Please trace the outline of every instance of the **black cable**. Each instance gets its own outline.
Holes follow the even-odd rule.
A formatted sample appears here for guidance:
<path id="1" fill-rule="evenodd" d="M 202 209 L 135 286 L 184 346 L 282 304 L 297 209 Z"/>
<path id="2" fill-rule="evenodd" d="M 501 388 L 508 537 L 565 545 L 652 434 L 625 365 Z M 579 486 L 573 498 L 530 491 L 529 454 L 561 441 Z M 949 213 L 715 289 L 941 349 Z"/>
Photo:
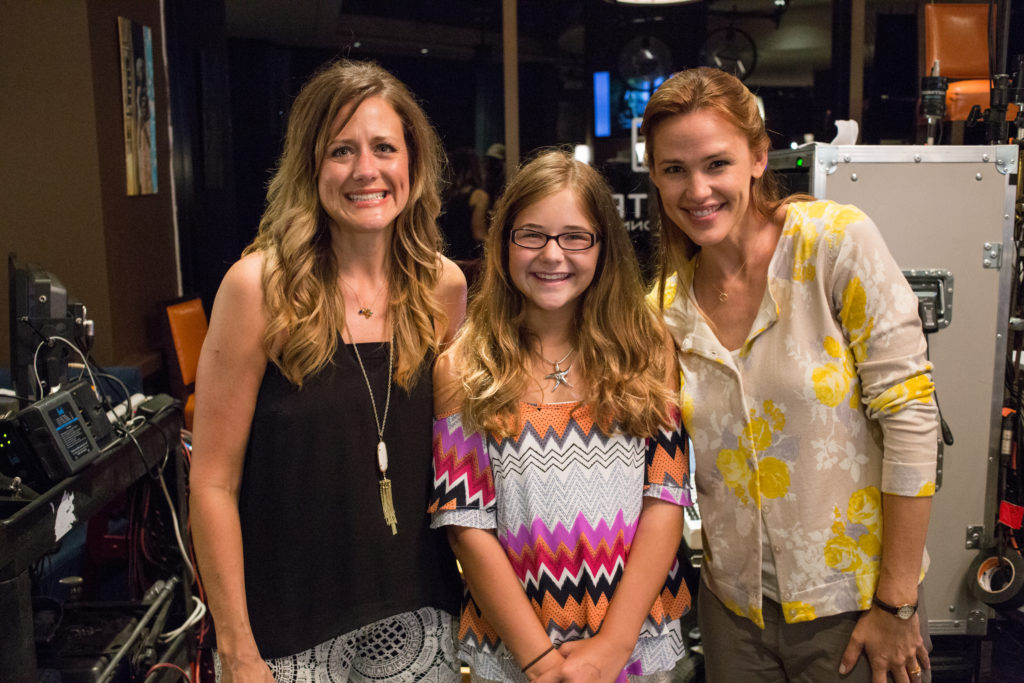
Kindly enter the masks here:
<path id="1" fill-rule="evenodd" d="M 126 384 L 119 378 L 114 375 L 94 360 L 92 355 L 92 351 L 90 350 L 84 354 L 86 366 L 91 366 L 94 370 L 94 375 L 111 380 L 120 386 L 126 398 L 126 422 L 130 419 L 133 412 L 130 399 L 131 393 Z M 101 395 L 101 401 L 105 400 L 105 394 L 101 391 L 98 385 L 97 390 Z M 108 410 L 114 410 L 107 400 L 104 404 Z"/>
<path id="2" fill-rule="evenodd" d="M 951 430 L 943 415 L 938 398 L 938 389 L 933 387 L 932 397 L 935 403 L 943 442 L 948 446 L 954 445 L 954 438 Z M 924 336 L 926 343 L 926 361 L 930 362 L 930 332 L 925 332 Z"/>
<path id="3" fill-rule="evenodd" d="M 150 468 L 145 458 L 145 453 L 141 446 L 141 445 L 134 435 L 129 423 L 129 425 L 124 426 L 118 425 L 113 425 L 113 428 L 116 434 L 118 434 L 119 438 L 130 438 L 135 445 L 139 459 L 144 471 L 149 472 Z"/>
<path id="4" fill-rule="evenodd" d="M 126 384 L 119 378 L 112 374 L 102 371 L 99 366 L 93 365 L 98 370 L 93 374 L 98 377 L 113 381 L 122 389 L 125 397 L 125 401 L 126 411 L 124 416 L 119 418 L 126 425 L 133 416 L 133 411 L 131 403 L 131 394 Z M 116 415 L 116 411 L 111 408 L 112 412 Z"/>
<path id="5" fill-rule="evenodd" d="M 178 443 L 179 438 L 173 435 L 169 435 L 162 424 L 157 423 L 158 417 L 171 410 L 175 410 L 183 417 L 183 409 L 179 401 L 176 400 L 162 407 L 146 419 L 147 423 L 156 428 L 163 438 L 165 446 L 164 465 L 172 450 L 172 444 Z M 155 479 L 159 477 L 159 471 L 163 469 L 162 465 L 155 475 L 151 472 L 150 476 Z"/>
<path id="6" fill-rule="evenodd" d="M 157 480 L 160 478 L 160 474 L 166 466 L 172 450 L 172 441 L 161 426 L 150 420 L 149 424 L 155 428 L 164 440 L 164 454 L 161 460 L 159 467 L 154 466 L 150 471 L 149 474 L 152 479 Z"/>
<path id="7" fill-rule="evenodd" d="M 42 342 L 49 344 L 51 340 L 36 327 L 28 316 L 19 316 L 17 321 L 27 325 L 39 337 Z"/>
<path id="8" fill-rule="evenodd" d="M 26 404 L 30 404 L 35 402 L 35 400 L 16 393 L 12 390 L 10 394 L 4 394 L 7 396 L 13 397 Z"/>

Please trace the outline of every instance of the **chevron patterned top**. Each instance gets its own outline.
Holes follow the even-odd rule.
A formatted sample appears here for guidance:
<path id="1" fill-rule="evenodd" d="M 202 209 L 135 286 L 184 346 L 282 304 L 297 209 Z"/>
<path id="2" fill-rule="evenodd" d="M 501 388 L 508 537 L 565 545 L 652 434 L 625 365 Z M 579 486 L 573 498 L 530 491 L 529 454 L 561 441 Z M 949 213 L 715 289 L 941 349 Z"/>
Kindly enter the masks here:
<path id="1" fill-rule="evenodd" d="M 484 434 L 464 431 L 459 412 L 436 418 L 433 436 L 434 493 L 430 509 L 434 528 L 449 525 L 494 529 L 531 604 L 554 644 L 591 636 L 598 632 L 629 555 L 645 496 L 680 505 L 690 505 L 687 441 L 677 414 L 675 428 L 644 439 L 602 429 L 587 406 L 576 402 L 540 405 L 521 403 L 520 432 L 514 437 L 497 440 Z M 671 669 L 684 652 L 678 620 L 689 608 L 691 598 L 676 562 L 648 616 L 626 673 L 640 674 Z M 460 625 L 461 653 L 480 677 L 493 680 L 526 680 L 509 652 L 467 592 Z"/>

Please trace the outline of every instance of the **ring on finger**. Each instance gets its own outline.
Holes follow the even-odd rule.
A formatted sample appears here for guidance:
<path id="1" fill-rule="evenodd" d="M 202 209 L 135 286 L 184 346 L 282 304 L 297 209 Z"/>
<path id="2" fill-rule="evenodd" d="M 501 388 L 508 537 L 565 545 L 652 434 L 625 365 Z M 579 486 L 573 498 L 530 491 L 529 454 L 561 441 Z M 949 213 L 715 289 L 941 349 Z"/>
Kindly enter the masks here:
<path id="1" fill-rule="evenodd" d="M 921 674 L 922 669 L 919 667 L 915 669 L 908 672 L 911 675 L 916 676 L 920 676 Z"/>

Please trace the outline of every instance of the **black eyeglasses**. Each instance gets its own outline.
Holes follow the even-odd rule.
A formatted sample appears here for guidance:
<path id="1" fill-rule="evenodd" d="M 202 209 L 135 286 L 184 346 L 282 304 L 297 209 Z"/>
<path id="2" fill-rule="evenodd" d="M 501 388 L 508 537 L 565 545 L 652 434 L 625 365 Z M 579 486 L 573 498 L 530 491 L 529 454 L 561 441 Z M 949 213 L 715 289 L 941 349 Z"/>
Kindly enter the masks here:
<path id="1" fill-rule="evenodd" d="M 589 232 L 569 232 L 556 235 L 549 235 L 530 228 L 520 228 L 511 230 L 511 239 L 513 243 L 523 248 L 534 250 L 544 249 L 549 240 L 555 240 L 561 249 L 568 251 L 582 251 L 591 248 L 599 239 L 596 234 Z"/>

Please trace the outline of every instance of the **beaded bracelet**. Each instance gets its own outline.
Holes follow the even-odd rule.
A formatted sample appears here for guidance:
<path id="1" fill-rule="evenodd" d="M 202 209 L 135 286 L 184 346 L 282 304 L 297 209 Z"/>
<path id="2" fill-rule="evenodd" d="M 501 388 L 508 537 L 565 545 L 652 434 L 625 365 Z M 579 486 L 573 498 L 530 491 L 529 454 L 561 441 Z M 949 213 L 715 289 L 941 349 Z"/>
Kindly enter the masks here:
<path id="1" fill-rule="evenodd" d="M 547 655 L 555 649 L 555 645 L 553 644 L 538 656 L 527 664 L 521 668 L 521 672 L 525 673 L 528 669 L 537 663 Z"/>

